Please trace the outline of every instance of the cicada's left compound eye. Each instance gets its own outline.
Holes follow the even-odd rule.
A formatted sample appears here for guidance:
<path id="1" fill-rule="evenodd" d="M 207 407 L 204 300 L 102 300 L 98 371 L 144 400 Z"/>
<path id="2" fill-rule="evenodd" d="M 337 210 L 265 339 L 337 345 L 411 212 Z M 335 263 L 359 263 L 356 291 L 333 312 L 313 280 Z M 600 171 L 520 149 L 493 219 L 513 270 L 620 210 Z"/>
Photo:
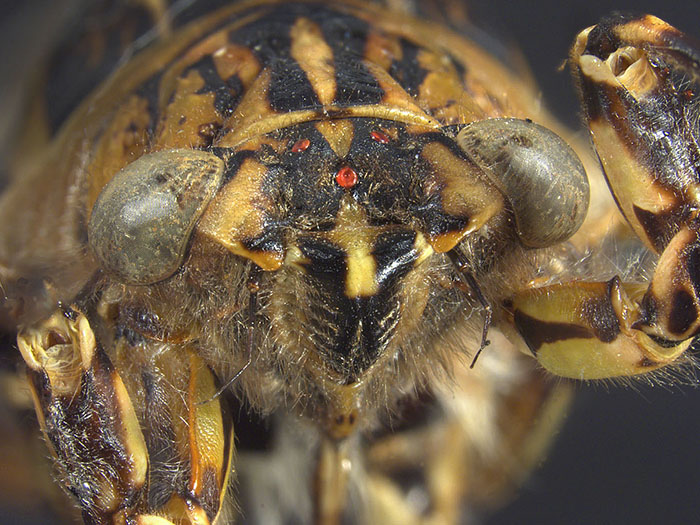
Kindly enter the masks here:
<path id="1" fill-rule="evenodd" d="M 524 245 L 534 248 L 550 246 L 567 239 L 577 231 L 586 216 L 589 200 L 589 185 L 584 168 L 573 149 L 562 139 L 550 130 L 531 121 L 509 118 L 494 118 L 471 123 L 461 130 L 457 137 L 457 141 L 466 154 L 484 170 L 510 201 L 514 213 L 518 236 Z"/>
<path id="2" fill-rule="evenodd" d="M 181 149 L 161 151 L 144 155 L 118 172 L 102 190 L 92 210 L 88 227 L 89 243 L 103 269 L 125 283 L 141 285 L 150 284 L 167 278 L 176 272 L 185 256 L 189 239 L 196 223 L 219 186 L 224 172 L 224 164 L 221 159 L 208 152 Z"/>

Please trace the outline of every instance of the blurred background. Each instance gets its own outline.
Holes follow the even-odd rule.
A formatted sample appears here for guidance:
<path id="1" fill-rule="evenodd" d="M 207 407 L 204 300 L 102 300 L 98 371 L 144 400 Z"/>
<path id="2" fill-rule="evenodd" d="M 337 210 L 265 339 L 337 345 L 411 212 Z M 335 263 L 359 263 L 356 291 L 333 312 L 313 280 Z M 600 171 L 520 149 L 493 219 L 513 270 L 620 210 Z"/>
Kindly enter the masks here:
<path id="1" fill-rule="evenodd" d="M 548 456 L 510 504 L 484 521 L 489 525 L 535 523 L 545 524 L 696 523 L 700 522 L 700 390 L 687 386 L 666 387 L 638 385 L 634 388 L 607 387 L 601 384 L 582 384 L 577 386 L 577 396 L 566 423 Z M 559 70 L 575 34 L 614 10 L 653 13 L 686 32 L 700 36 L 700 2 L 632 0 L 607 1 L 585 0 L 523 2 L 517 3 L 505 0 L 475 1 L 468 2 L 474 18 L 481 28 L 507 45 L 522 50 L 542 88 L 543 100 L 570 127 L 580 129 L 577 104 L 568 74 Z M 16 80 L 30 74 L 40 51 L 50 40 L 61 20 L 71 15 L 66 2 L 39 0 L 12 1 L 0 1 L 0 144 L 5 145 L 12 132 L 12 121 L 22 89 Z M 52 524 L 53 520 L 36 514 L 37 509 L 23 502 L 22 508 L 0 512 L 0 524 Z M 0 458 L 0 479 L 7 483 L 22 477 L 12 464 Z"/>

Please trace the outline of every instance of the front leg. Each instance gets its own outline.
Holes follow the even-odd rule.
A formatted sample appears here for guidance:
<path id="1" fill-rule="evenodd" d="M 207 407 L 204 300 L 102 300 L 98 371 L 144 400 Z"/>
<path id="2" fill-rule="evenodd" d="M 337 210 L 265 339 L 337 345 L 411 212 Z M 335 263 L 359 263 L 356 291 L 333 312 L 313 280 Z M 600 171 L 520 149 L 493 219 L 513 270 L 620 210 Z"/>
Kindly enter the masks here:
<path id="1" fill-rule="evenodd" d="M 40 424 L 57 465 L 62 484 L 78 501 L 86 523 L 124 525 L 211 524 L 220 512 L 226 493 L 233 448 L 232 433 L 219 398 L 211 400 L 216 391 L 214 376 L 192 348 L 123 335 L 117 337 L 109 356 L 96 340 L 94 330 L 86 316 L 74 309 L 62 309 L 45 322 L 22 331 L 18 337 L 18 345 L 28 368 L 28 378 Z"/>
<path id="2" fill-rule="evenodd" d="M 700 165 L 697 124 L 700 83 L 700 52 L 693 41 L 674 28 L 652 16 L 633 18 L 615 15 L 580 33 L 572 49 L 571 64 L 593 140 L 614 197 L 633 230 L 649 249 L 661 256 L 650 284 L 623 283 L 617 277 L 605 283 L 573 282 L 525 291 L 515 295 L 511 307 L 514 324 L 540 362 L 557 375 L 587 379 L 641 374 L 668 364 L 683 354 L 700 330 Z"/>

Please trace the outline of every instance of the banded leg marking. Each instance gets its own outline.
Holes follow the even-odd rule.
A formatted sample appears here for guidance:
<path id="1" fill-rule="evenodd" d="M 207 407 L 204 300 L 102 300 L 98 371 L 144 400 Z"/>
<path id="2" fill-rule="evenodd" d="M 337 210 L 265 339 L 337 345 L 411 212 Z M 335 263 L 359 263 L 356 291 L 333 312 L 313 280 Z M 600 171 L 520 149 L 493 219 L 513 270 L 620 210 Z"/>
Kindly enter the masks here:
<path id="1" fill-rule="evenodd" d="M 533 289 L 517 294 L 513 302 L 513 322 L 529 348 L 545 368 L 560 376 L 578 379 L 595 379 L 642 374 L 666 365 L 678 358 L 690 345 L 691 339 L 683 341 L 671 341 L 652 336 L 636 328 L 636 323 L 640 318 L 640 303 L 647 285 L 623 283 L 616 277 L 607 282 L 574 282 Z"/>
<path id="2" fill-rule="evenodd" d="M 18 345 L 28 368 L 28 376 L 38 418 L 67 490 L 77 499 L 87 523 L 124 525 L 209 524 L 220 514 L 229 479 L 233 453 L 233 441 L 220 399 L 208 402 L 216 391 L 215 377 L 193 349 L 148 342 L 133 347 L 123 339 L 117 339 L 112 358 L 97 344 L 90 323 L 83 314 L 73 309 L 55 313 L 49 320 L 23 331 L 18 337 Z"/>
<path id="3" fill-rule="evenodd" d="M 700 227 L 698 216 L 700 204 L 696 118 L 700 76 L 697 45 L 675 28 L 648 14 L 640 17 L 616 14 L 581 32 L 572 47 L 570 62 L 588 125 L 610 189 L 622 214 L 648 250 L 661 255 L 650 284 L 623 283 L 617 277 L 606 283 L 569 283 L 516 293 L 512 306 L 513 321 L 531 350 L 548 370 L 566 377 L 591 379 L 641 374 L 669 364 L 678 359 L 700 331 Z"/>

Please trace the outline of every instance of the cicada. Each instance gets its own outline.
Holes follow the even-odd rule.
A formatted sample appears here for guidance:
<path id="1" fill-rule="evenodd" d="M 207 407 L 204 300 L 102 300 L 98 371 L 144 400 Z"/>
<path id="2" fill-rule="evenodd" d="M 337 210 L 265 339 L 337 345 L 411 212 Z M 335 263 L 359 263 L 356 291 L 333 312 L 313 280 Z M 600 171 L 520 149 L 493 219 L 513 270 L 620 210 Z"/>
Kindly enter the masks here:
<path id="1" fill-rule="evenodd" d="M 578 33 L 568 60 L 605 179 L 581 145 L 541 107 L 538 89 L 515 67 L 502 63 L 468 37 L 471 22 L 459 4 L 449 2 L 257 1 L 180 3 L 153 1 L 91 6 L 50 63 L 18 139 L 10 180 L 0 199 L 0 272 L 7 323 L 14 325 L 33 403 L 61 485 L 79 506 L 85 523 L 161 525 L 245 522 L 274 523 L 456 523 L 500 498 L 523 480 L 545 450 L 569 398 L 569 380 L 670 376 L 692 368 L 688 350 L 699 329 L 700 249 L 697 214 L 697 104 L 699 47 L 691 38 L 654 16 L 613 15 Z M 621 268 L 610 259 L 611 247 L 645 262 Z"/>

